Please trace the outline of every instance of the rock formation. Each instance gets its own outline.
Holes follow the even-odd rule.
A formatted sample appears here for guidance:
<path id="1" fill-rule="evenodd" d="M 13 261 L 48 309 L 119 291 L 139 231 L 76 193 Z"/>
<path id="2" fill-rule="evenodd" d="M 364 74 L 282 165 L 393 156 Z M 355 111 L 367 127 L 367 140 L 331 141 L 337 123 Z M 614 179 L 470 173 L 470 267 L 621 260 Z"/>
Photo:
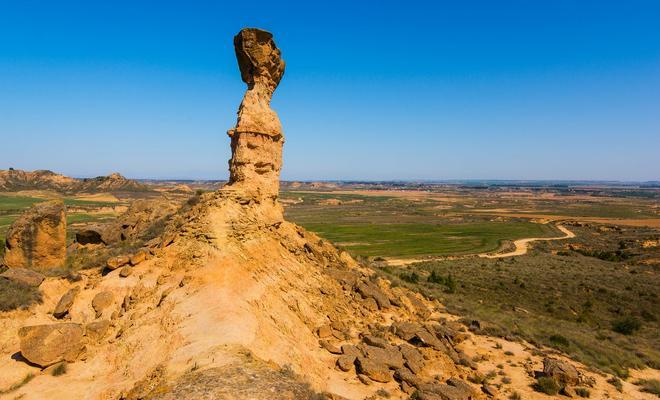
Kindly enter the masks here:
<path id="1" fill-rule="evenodd" d="M 5 191 L 36 190 L 51 190 L 64 193 L 85 192 L 117 192 L 148 191 L 152 190 L 147 186 L 134 180 L 128 179 L 117 173 L 114 173 L 108 176 L 101 176 L 94 178 L 79 179 L 69 177 L 47 170 L 26 171 L 11 169 L 9 170 L 0 170 L 0 190 Z"/>
<path id="2" fill-rule="evenodd" d="M 234 39 L 235 50 L 242 79 L 248 87 L 239 108 L 236 126 L 228 131 L 231 141 L 232 157 L 229 162 L 230 174 L 228 187 L 241 190 L 248 195 L 252 195 L 262 201 L 273 201 L 277 198 L 279 190 L 279 176 L 282 164 L 282 148 L 284 140 L 281 124 L 277 115 L 270 107 L 271 98 L 284 73 L 285 64 L 281 57 L 280 50 L 276 47 L 271 33 L 255 28 L 242 29 Z"/>
<path id="3" fill-rule="evenodd" d="M 6 243 L 5 264 L 11 268 L 24 268 L 43 271 L 63 266 L 66 258 L 66 215 L 64 203 L 60 201 L 50 201 L 36 204 L 26 211 L 10 226 L 6 236 Z"/>

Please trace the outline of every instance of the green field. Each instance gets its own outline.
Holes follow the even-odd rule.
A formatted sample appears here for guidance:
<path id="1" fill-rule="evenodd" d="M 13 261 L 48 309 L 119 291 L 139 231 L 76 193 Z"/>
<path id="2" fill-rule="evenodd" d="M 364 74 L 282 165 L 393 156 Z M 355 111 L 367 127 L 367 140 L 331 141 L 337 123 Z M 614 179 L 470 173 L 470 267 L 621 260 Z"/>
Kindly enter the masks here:
<path id="1" fill-rule="evenodd" d="M 487 252 L 496 250 L 504 240 L 512 240 L 529 237 L 550 237 L 559 235 L 551 226 L 532 223 L 517 222 L 494 222 L 468 223 L 448 225 L 428 224 L 356 224 L 349 225 L 326 223 L 307 223 L 302 226 L 318 234 L 354 254 L 363 256 L 398 257 L 427 256 L 440 256 Z"/>
<path id="2" fill-rule="evenodd" d="M 299 203 L 286 206 L 286 217 L 352 253 L 359 256 L 412 258 L 410 257 L 461 255 L 494 251 L 500 247 L 503 241 L 531 237 L 543 237 L 562 236 L 553 226 L 533 223 L 522 219 L 510 219 L 493 221 L 494 217 L 481 215 L 457 215 L 454 209 L 447 211 L 437 211 L 438 202 L 428 199 L 414 200 L 382 196 L 367 196 L 355 194 L 341 194 L 294 192 L 285 192 L 282 197 Z M 327 205 L 327 199 L 337 199 L 342 205 Z"/>

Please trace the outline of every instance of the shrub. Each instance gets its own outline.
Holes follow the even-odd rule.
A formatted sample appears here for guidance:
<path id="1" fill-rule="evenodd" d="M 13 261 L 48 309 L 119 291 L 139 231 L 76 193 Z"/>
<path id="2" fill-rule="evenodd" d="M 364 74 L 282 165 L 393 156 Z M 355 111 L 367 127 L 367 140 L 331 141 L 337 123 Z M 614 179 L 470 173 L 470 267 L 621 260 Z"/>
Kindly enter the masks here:
<path id="1" fill-rule="evenodd" d="M 550 342 L 556 345 L 568 347 L 570 343 L 568 339 L 567 338 L 563 336 L 558 334 L 554 334 L 549 337 Z"/>
<path id="2" fill-rule="evenodd" d="M 427 282 L 437 284 L 442 284 L 444 283 L 444 279 L 440 274 L 435 271 L 437 270 L 433 270 L 427 279 Z"/>
<path id="3" fill-rule="evenodd" d="M 606 381 L 609 383 L 617 389 L 617 391 L 622 392 L 623 388 L 623 387 L 622 383 L 620 379 L 616 377 L 612 377 Z"/>
<path id="4" fill-rule="evenodd" d="M 640 320 L 635 317 L 631 316 L 625 316 L 614 321 L 612 325 L 612 330 L 618 333 L 626 335 L 630 335 L 639 330 L 642 325 Z"/>
<path id="5" fill-rule="evenodd" d="M 561 389 L 557 382 L 551 377 L 542 376 L 538 378 L 534 388 L 536 391 L 550 395 L 557 395 Z"/>
<path id="6" fill-rule="evenodd" d="M 660 396 L 660 380 L 654 379 L 643 379 L 645 380 L 640 380 L 636 382 L 637 386 L 641 386 L 641 391 L 653 394 L 657 395 L 655 396 Z"/>
<path id="7" fill-rule="evenodd" d="M 402 273 L 398 276 L 403 280 L 410 283 L 418 283 L 419 279 L 419 275 L 415 272 L 410 272 L 412 273 Z"/>
<path id="8" fill-rule="evenodd" d="M 589 398 L 590 396 L 590 392 L 588 389 L 584 388 L 575 388 L 575 393 L 580 397 L 585 398 Z"/>
<path id="9" fill-rule="evenodd" d="M 35 303 L 39 303 L 43 300 L 41 294 L 37 288 L 4 279 L 0 279 L 0 311 L 8 311 L 20 308 L 25 308 Z"/>
<path id="10" fill-rule="evenodd" d="M 67 370 L 67 366 L 65 362 L 63 362 L 59 364 L 52 370 L 51 375 L 55 377 L 58 376 L 60 376 L 66 374 Z"/>
<path id="11" fill-rule="evenodd" d="M 456 291 L 456 283 L 450 272 L 445 280 L 446 292 L 449 293 L 455 293 Z"/>

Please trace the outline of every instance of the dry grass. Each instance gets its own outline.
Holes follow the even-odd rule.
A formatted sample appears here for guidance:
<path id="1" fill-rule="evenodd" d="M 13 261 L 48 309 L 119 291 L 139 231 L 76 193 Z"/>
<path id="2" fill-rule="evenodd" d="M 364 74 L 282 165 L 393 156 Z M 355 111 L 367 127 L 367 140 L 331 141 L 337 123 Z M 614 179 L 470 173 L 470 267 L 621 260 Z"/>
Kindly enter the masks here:
<path id="1" fill-rule="evenodd" d="M 14 282 L 4 279 L 0 279 L 0 311 L 9 311 L 21 308 L 25 308 L 31 305 L 42 301 L 42 297 L 38 289 L 33 287 Z"/>

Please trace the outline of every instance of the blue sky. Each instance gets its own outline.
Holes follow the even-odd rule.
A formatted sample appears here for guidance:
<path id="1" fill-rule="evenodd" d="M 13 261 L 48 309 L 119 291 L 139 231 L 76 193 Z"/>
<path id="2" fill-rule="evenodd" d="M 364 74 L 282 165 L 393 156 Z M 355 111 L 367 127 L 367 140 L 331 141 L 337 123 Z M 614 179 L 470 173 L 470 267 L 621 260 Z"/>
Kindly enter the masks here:
<path id="1" fill-rule="evenodd" d="M 283 122 L 286 137 L 283 179 L 575 179 L 660 180 L 660 2 L 654 1 L 331 1 L 278 2 L 142 1 L 0 1 L 0 168 L 49 169 L 75 176 L 94 176 L 116 171 L 135 178 L 226 178 L 230 144 L 225 132 L 235 123 L 235 113 L 244 91 L 233 50 L 232 36 L 247 25 L 272 31 L 287 63 L 287 72 L 271 103 Z"/>

